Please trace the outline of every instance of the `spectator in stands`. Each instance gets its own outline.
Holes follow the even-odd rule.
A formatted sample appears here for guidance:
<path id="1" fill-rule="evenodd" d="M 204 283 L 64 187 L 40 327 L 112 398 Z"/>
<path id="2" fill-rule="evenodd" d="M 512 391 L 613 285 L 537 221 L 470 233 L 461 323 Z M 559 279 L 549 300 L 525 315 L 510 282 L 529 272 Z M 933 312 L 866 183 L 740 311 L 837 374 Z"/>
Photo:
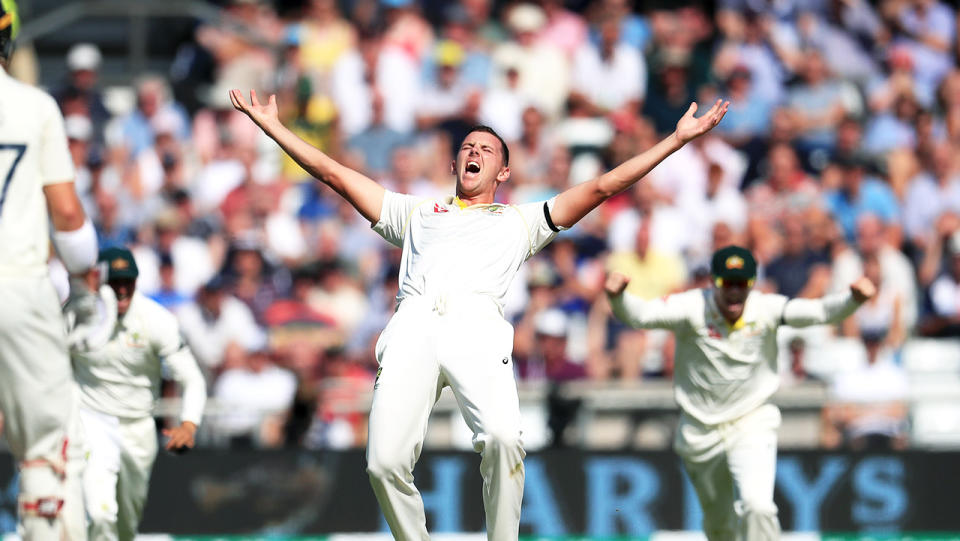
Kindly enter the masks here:
<path id="1" fill-rule="evenodd" d="M 300 23 L 298 30 L 300 45 L 300 51 L 305 69 L 310 73 L 321 77 L 329 74 L 340 57 L 355 46 L 357 37 L 355 27 L 340 15 L 337 0 L 310 0 L 307 15 Z"/>
<path id="2" fill-rule="evenodd" d="M 155 245 L 150 248 L 133 250 L 142 274 L 155 275 L 158 267 L 158 258 L 160 254 L 167 254 L 173 259 L 175 267 L 175 281 L 177 289 L 187 294 L 192 294 L 202 285 L 214 276 L 219 261 L 215 261 L 211 245 L 200 239 L 185 234 L 187 224 L 179 209 L 168 207 L 157 213 L 153 223 L 154 229 Z M 143 266 L 139 265 L 142 258 Z M 152 288 L 145 291 L 153 292 Z"/>
<path id="3" fill-rule="evenodd" d="M 234 346 L 234 354 L 214 385 L 212 396 L 223 411 L 209 422 L 220 437 L 225 437 L 232 448 L 277 447 L 283 444 L 283 427 L 296 392 L 296 379 L 293 373 L 276 365 L 272 360 L 270 352 L 262 348 L 257 348 L 249 352 L 243 352 Z"/>
<path id="4" fill-rule="evenodd" d="M 676 291 L 687 281 L 687 270 L 683 260 L 676 255 L 663 252 L 651 246 L 651 219 L 642 219 L 637 229 L 633 251 L 615 251 L 609 256 L 606 266 L 608 272 L 619 272 L 632 279 L 627 291 L 646 300 L 655 299 Z"/>
<path id="5" fill-rule="evenodd" d="M 107 190 L 97 190 L 94 197 L 96 212 L 90 215 L 96 217 L 94 224 L 97 230 L 98 244 L 101 248 L 115 247 L 124 247 L 133 242 L 135 235 L 134 230 L 120 221 L 117 198 Z"/>
<path id="6" fill-rule="evenodd" d="M 519 139 L 511 145 L 511 182 L 515 182 L 515 189 L 511 200 L 516 204 L 547 199 L 554 194 L 544 198 L 546 186 L 552 181 L 565 187 L 567 178 L 553 179 L 547 178 L 550 162 L 557 147 L 551 134 L 547 133 L 544 127 L 545 120 L 543 114 L 535 106 L 529 106 L 521 113 L 522 131 Z M 517 194 L 523 190 L 526 195 Z"/>
<path id="7" fill-rule="evenodd" d="M 885 336 L 882 330 L 874 330 L 861 335 L 866 351 L 866 364 L 856 369 L 838 374 L 831 387 L 829 400 L 822 412 L 821 444 L 829 448 L 844 447 L 855 451 L 872 450 L 901 450 L 907 446 L 907 429 L 908 411 L 906 402 L 909 397 L 909 382 L 905 371 L 894 362 L 890 350 L 883 347 Z"/>
<path id="8" fill-rule="evenodd" d="M 415 112 L 420 89 L 419 70 L 413 58 L 394 44 L 385 43 L 382 35 L 374 32 L 361 33 L 357 48 L 344 53 L 335 64 L 331 77 L 331 95 L 339 113 L 340 127 L 346 140 L 370 130 L 388 130 L 401 134 L 409 134 L 415 127 Z M 368 167 L 384 166 L 386 162 L 377 164 L 368 163 Z"/>
<path id="9" fill-rule="evenodd" d="M 908 240 L 920 249 L 926 246 L 930 232 L 934 230 L 938 218 L 945 212 L 960 214 L 960 176 L 951 146 L 945 142 L 935 145 L 928 165 L 909 181 L 903 213 L 904 219 L 904 232 Z"/>
<path id="10" fill-rule="evenodd" d="M 771 290 L 788 297 L 818 298 L 824 295 L 827 290 L 830 279 L 830 260 L 825 254 L 813 252 L 808 246 L 808 235 L 802 215 L 797 213 L 790 213 L 785 216 L 782 222 L 783 234 L 783 252 L 766 267 L 764 277 Z"/>
<path id="11" fill-rule="evenodd" d="M 770 147 L 766 162 L 769 171 L 767 176 L 760 181 L 752 182 L 746 193 L 750 216 L 762 219 L 768 225 L 772 226 L 780 224 L 788 212 L 799 212 L 819 201 L 820 197 L 819 187 L 802 169 L 796 152 L 789 144 L 779 143 Z"/>
<path id="12" fill-rule="evenodd" d="M 458 43 L 451 41 L 441 41 L 434 50 L 434 61 L 436 65 L 436 83 L 428 86 L 422 90 L 417 103 L 416 119 L 418 128 L 423 131 L 439 130 L 444 131 L 451 140 L 460 141 L 471 126 L 477 124 L 482 95 L 480 89 L 467 82 L 461 74 L 461 67 L 465 58 L 465 52 Z"/>
<path id="13" fill-rule="evenodd" d="M 153 124 L 155 116 L 159 114 L 167 115 L 170 119 L 170 130 L 176 140 L 183 141 L 189 137 L 189 124 L 186 112 L 180 105 L 172 100 L 166 81 L 162 78 L 154 76 L 148 76 L 140 80 L 137 84 L 137 108 L 121 120 L 123 136 L 131 156 L 136 157 L 144 150 L 153 145 L 156 133 Z"/>
<path id="14" fill-rule="evenodd" d="M 635 12 L 632 0 L 597 0 L 595 4 L 595 14 L 601 21 L 610 18 L 618 19 L 620 27 L 619 32 L 621 41 L 642 51 L 647 51 L 652 37 L 652 32 L 648 19 L 642 15 Z M 599 41 L 596 28 L 591 28 L 591 40 L 595 42 Z"/>
<path id="15" fill-rule="evenodd" d="M 743 65 L 738 65 L 730 73 L 725 80 L 726 92 L 730 101 L 730 108 L 722 126 L 718 125 L 719 132 L 732 144 L 739 146 L 754 138 L 759 137 L 768 132 L 770 127 L 770 119 L 773 109 L 773 104 L 755 92 L 752 85 L 752 75 L 749 69 Z"/>
<path id="16" fill-rule="evenodd" d="M 518 89 L 549 117 L 553 118 L 559 115 L 566 101 L 570 83 L 569 65 L 562 52 L 537 39 L 538 34 L 547 23 L 546 15 L 540 7 L 531 3 L 520 3 L 513 6 L 507 14 L 506 20 L 513 36 L 511 40 L 502 43 L 494 49 L 493 57 L 498 73 L 506 74 L 511 66 L 516 68 L 518 76 Z M 504 86 L 505 82 L 501 80 L 493 83 L 497 86 Z"/>
<path id="17" fill-rule="evenodd" d="M 914 75 L 930 88 L 936 87 L 951 68 L 955 57 L 956 23 L 955 13 L 944 4 L 936 0 L 918 0 L 904 3 L 892 2 L 883 4 L 882 14 L 894 32 L 894 45 L 903 45 L 914 62 Z"/>
<path id="18" fill-rule="evenodd" d="M 579 14 L 566 9 L 562 0 L 538 0 L 544 12 L 547 22 L 539 34 L 538 39 L 563 51 L 568 58 L 572 58 L 587 42 L 588 36 L 588 29 L 584 18 Z"/>
<path id="19" fill-rule="evenodd" d="M 239 238 L 228 249 L 220 275 L 224 277 L 229 285 L 229 292 L 248 307 L 258 325 L 265 325 L 265 312 L 274 301 L 284 295 L 284 282 L 289 282 L 289 276 L 285 273 L 276 273 L 264 256 L 258 242 L 252 238 Z"/>
<path id="20" fill-rule="evenodd" d="M 241 357 L 250 352 L 262 349 L 266 342 L 263 331 L 257 326 L 253 314 L 243 302 L 225 292 L 226 284 L 222 278 L 214 278 L 203 286 L 198 293 L 195 301 L 184 305 L 177 312 L 185 337 L 201 366 L 208 374 L 218 371 L 225 360 L 226 353 L 231 344 L 239 348 Z"/>
<path id="21" fill-rule="evenodd" d="M 637 49 L 620 41 L 620 20 L 611 17 L 600 23 L 600 43 L 596 45 L 588 43 L 580 47 L 573 58 L 572 73 L 572 92 L 583 98 L 594 115 L 601 115 L 621 111 L 625 114 L 636 115 L 645 97 L 647 85 L 647 69 L 645 60 Z"/>
<path id="22" fill-rule="evenodd" d="M 376 178 L 382 177 L 389 169 L 394 150 L 407 143 L 408 137 L 385 124 L 384 98 L 378 91 L 374 91 L 371 104 L 372 117 L 369 125 L 347 141 L 347 148 L 361 160 L 358 164 Z"/>
<path id="23" fill-rule="evenodd" d="M 69 75 L 62 87 L 53 93 L 66 117 L 72 114 L 78 114 L 89 118 L 94 128 L 93 132 L 94 140 L 102 143 L 104 129 L 111 116 L 105 105 L 103 97 L 98 87 L 99 71 L 102 61 L 102 56 L 98 47 L 90 43 L 77 43 L 68 50 L 66 60 Z"/>
<path id="24" fill-rule="evenodd" d="M 835 164 L 840 172 L 840 184 L 838 188 L 825 193 L 825 203 L 842 228 L 848 241 L 852 241 L 855 236 L 858 221 L 864 214 L 872 214 L 881 219 L 884 223 L 893 227 L 898 227 L 900 222 L 900 206 L 890 186 L 873 177 L 866 177 L 866 163 L 861 156 L 851 158 L 842 158 Z"/>
<path id="25" fill-rule="evenodd" d="M 790 91 L 788 102 L 800 130 L 800 141 L 805 152 L 811 152 L 816 150 L 827 151 L 834 145 L 836 129 L 842 119 L 848 114 L 856 114 L 863 110 L 857 90 L 840 80 L 831 77 L 821 52 L 811 49 L 804 51 L 801 70 L 802 82 Z"/>

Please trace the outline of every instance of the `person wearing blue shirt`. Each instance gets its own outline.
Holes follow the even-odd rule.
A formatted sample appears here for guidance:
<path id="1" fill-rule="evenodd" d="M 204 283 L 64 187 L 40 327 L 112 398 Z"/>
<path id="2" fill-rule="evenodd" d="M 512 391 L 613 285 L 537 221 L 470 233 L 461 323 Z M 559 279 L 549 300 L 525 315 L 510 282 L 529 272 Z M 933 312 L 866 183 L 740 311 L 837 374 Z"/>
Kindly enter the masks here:
<path id="1" fill-rule="evenodd" d="M 865 176 L 865 163 L 860 157 L 847 157 L 839 159 L 837 165 L 841 174 L 841 183 L 839 189 L 828 191 L 825 195 L 825 204 L 842 228 L 847 241 L 853 242 L 855 238 L 857 220 L 862 214 L 871 213 L 877 215 L 886 223 L 899 223 L 900 209 L 896 196 L 890 186 L 878 179 Z"/>

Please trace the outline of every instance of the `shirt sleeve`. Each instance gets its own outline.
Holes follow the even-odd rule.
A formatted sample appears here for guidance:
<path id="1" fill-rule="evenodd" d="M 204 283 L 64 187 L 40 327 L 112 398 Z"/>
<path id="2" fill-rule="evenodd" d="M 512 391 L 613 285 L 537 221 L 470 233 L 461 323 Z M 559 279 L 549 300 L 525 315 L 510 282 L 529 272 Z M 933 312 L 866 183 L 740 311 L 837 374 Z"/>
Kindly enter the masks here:
<path id="1" fill-rule="evenodd" d="M 202 418 L 207 396 L 206 383 L 195 358 L 179 331 L 179 326 L 175 317 L 169 313 L 165 313 L 160 317 L 152 317 L 154 333 L 152 339 L 155 350 L 169 372 L 172 378 L 180 384 L 183 390 L 181 413 L 181 422 L 191 422 L 198 426 Z"/>
<path id="2" fill-rule="evenodd" d="M 48 185 L 74 181 L 75 175 L 72 158 L 68 150 L 63 118 L 56 104 L 52 98 L 46 97 L 46 104 L 47 113 L 41 128 L 42 130 L 39 142 L 39 159 L 40 175 L 44 186 Z"/>
<path id="3" fill-rule="evenodd" d="M 831 294 L 819 299 L 792 299 L 785 303 L 781 322 L 792 327 L 801 327 L 838 322 L 850 315 L 860 306 L 854 299 L 850 290 L 842 293 Z"/>
<path id="4" fill-rule="evenodd" d="M 526 259 L 530 258 L 552 241 L 560 231 L 568 229 L 553 223 L 550 213 L 555 202 L 555 197 L 547 201 L 514 205 L 522 219 L 529 243 L 529 248 L 526 255 Z"/>
<path id="5" fill-rule="evenodd" d="M 415 208 L 427 200 L 418 197 L 385 190 L 379 221 L 371 227 L 388 242 L 398 247 L 402 247 L 404 233 Z"/>
<path id="6" fill-rule="evenodd" d="M 695 308 L 691 302 L 689 293 L 671 295 L 655 300 L 645 300 L 625 291 L 621 294 L 609 297 L 614 315 L 623 322 L 633 328 L 660 328 L 672 330 L 677 330 L 688 322 L 691 314 Z"/>

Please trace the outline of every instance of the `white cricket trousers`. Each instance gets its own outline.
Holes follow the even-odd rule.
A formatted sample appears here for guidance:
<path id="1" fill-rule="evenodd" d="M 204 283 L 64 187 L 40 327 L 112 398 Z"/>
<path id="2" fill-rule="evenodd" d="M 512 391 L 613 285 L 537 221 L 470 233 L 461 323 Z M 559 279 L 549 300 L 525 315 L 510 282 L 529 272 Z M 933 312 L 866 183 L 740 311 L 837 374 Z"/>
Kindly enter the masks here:
<path id="1" fill-rule="evenodd" d="M 77 393 L 73 380 L 66 342 L 65 325 L 57 295 L 48 276 L 0 277 L 0 406 L 4 419 L 4 434 L 14 457 L 19 462 L 20 480 L 18 507 L 22 535 L 25 541 L 84 540 L 85 536 L 83 505 L 78 491 L 71 491 L 70 482 L 82 469 L 81 435 L 77 429 Z"/>
<path id="2" fill-rule="evenodd" d="M 394 538 L 401 541 L 429 539 L 422 499 L 413 482 L 413 468 L 419 457 L 431 411 L 444 386 L 451 386 L 467 425 L 473 432 L 474 449 L 481 453 L 481 470 L 488 540 L 513 541 L 517 540 L 524 480 L 524 452 L 520 438 L 520 412 L 512 358 L 513 328 L 502 317 L 492 298 L 475 295 L 431 298 L 417 297 L 404 299 L 379 338 L 376 351 L 380 367 L 370 415 L 367 467 L 372 486 Z"/>
<path id="3" fill-rule="evenodd" d="M 88 460 L 83 479 L 83 489 L 89 520 L 89 539 L 99 541 L 134 540 L 147 498 L 149 481 L 158 446 L 154 419 L 150 417 L 125 419 L 80 407 L 80 416 L 86 433 L 88 453 Z"/>
<path id="4" fill-rule="evenodd" d="M 777 431 L 781 419 L 779 410 L 773 404 L 766 404 L 732 422 L 715 425 L 705 425 L 682 413 L 674 444 L 675 449 L 682 459 L 699 499 L 704 514 L 703 529 L 709 541 L 766 541 L 779 539 L 780 527 L 773 498 L 777 447 Z"/>

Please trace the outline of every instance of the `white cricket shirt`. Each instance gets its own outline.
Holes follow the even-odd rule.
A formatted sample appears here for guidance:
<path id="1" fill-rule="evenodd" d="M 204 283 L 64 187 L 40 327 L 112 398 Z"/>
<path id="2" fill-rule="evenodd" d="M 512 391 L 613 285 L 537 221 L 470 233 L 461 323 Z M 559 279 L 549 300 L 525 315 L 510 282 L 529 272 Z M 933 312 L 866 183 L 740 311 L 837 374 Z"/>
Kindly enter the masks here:
<path id="1" fill-rule="evenodd" d="M 665 328 L 673 331 L 676 336 L 674 387 L 676 401 L 684 412 L 703 424 L 711 425 L 733 421 L 767 402 L 779 386 L 776 331 L 781 324 L 797 327 L 836 322 L 852 313 L 858 306 L 849 292 L 827 296 L 822 299 L 788 299 L 784 296 L 751 291 L 746 300 L 742 317 L 733 325 L 728 324 L 716 306 L 713 289 L 696 289 L 647 302 L 628 293 L 612 298 L 612 305 L 618 318 L 635 328 Z"/>
<path id="2" fill-rule="evenodd" d="M 553 200 L 518 205 L 484 204 L 461 207 L 457 198 L 449 197 L 444 200 L 428 199 L 386 191 L 380 219 L 372 228 L 388 242 L 402 248 L 398 300 L 414 296 L 434 298 L 457 294 L 477 294 L 491 297 L 501 309 L 508 288 L 521 264 L 549 243 L 557 234 L 548 224 L 544 209 L 545 204 L 552 208 Z"/>
<path id="3" fill-rule="evenodd" d="M 79 387 L 83 405 L 98 412 L 123 418 L 140 418 L 152 415 L 155 400 L 159 397 L 160 386 L 164 365 L 169 371 L 171 376 L 183 386 L 181 421 L 190 421 L 199 426 L 206 400 L 206 384 L 195 359 L 181 337 L 176 317 L 156 302 L 136 291 L 127 313 L 118 320 L 110 339 L 104 346 L 88 351 L 72 352 L 74 375 Z M 102 286 L 101 295 L 108 295 L 102 290 L 110 286 Z"/>
<path id="4" fill-rule="evenodd" d="M 43 188 L 47 185 L 73 181 L 75 175 L 71 157 L 68 151 L 62 116 L 54 99 L 43 91 L 15 80 L 0 67 L 0 275 L 44 275 L 47 271 L 46 263 L 49 255 L 48 214 Z"/>

